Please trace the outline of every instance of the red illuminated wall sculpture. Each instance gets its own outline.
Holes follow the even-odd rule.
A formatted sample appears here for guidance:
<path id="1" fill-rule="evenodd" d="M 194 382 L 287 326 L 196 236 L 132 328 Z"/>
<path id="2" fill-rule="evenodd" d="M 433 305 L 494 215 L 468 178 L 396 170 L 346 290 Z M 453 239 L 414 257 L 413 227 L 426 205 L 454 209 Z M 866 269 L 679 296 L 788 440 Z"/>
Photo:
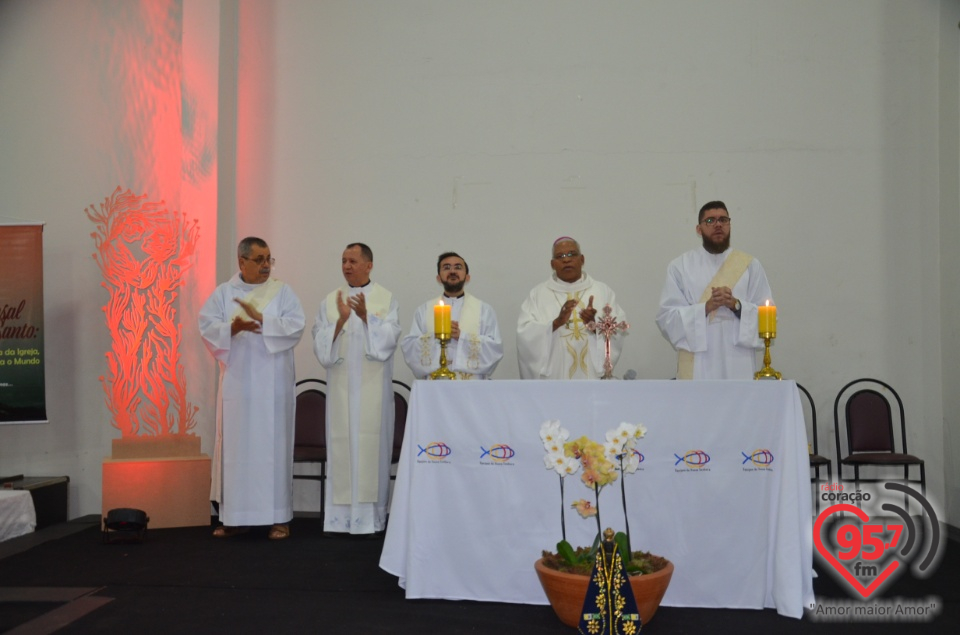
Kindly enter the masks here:
<path id="1" fill-rule="evenodd" d="M 148 452 L 153 455 L 199 454 L 199 438 L 191 432 L 195 427 L 198 408 L 187 400 L 184 368 L 180 361 L 181 326 L 177 321 L 178 290 L 184 285 L 184 275 L 190 267 L 199 236 L 198 224 L 178 212 L 170 212 L 163 202 L 149 202 L 146 195 L 137 195 L 118 187 L 97 209 L 92 206 L 84 210 L 97 229 L 91 234 L 97 247 L 93 257 L 99 266 L 104 280 L 101 285 L 109 291 L 109 301 L 103 308 L 113 347 L 107 354 L 107 375 L 100 378 L 106 397 L 105 401 L 112 416 L 111 425 L 120 430 L 121 440 L 115 440 L 113 458 L 123 458 L 123 446 L 138 445 L 137 440 L 151 440 L 167 447 Z M 185 443 L 191 447 L 174 450 Z"/>

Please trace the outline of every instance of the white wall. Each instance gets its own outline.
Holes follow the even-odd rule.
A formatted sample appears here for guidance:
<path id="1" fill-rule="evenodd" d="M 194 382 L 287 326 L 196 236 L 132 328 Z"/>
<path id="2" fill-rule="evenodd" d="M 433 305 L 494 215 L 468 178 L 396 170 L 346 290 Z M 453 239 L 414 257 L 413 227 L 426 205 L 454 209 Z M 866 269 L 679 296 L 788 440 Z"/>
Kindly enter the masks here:
<path id="1" fill-rule="evenodd" d="M 110 440 L 120 435 L 110 424 L 99 377 L 106 373 L 105 354 L 111 347 L 101 308 L 109 298 L 94 260 L 93 224 L 83 210 L 98 207 L 119 186 L 180 211 L 182 196 L 188 212 L 212 238 L 216 229 L 216 210 L 209 196 L 209 182 L 216 177 L 216 53 L 218 6 L 211 2 L 193 2 L 186 13 L 179 1 L 125 1 L 17 0 L 0 4 L 0 217 L 45 221 L 44 252 L 45 351 L 48 425 L 0 426 L 0 474 L 65 475 L 70 476 L 70 517 L 101 511 L 101 461 L 111 454 Z M 181 312 L 184 319 L 183 358 L 194 370 L 188 374 L 189 400 L 201 405 L 202 431 L 209 431 L 213 408 L 214 374 L 195 329 L 197 298 L 212 289 L 215 254 L 209 249 L 196 257 L 190 282 L 181 292 Z M 214 63 L 212 81 L 203 62 Z M 212 38 L 213 51 L 197 39 Z M 212 104 L 212 114 L 197 107 Z M 210 448 L 209 434 L 204 435 L 204 446 Z"/>
<path id="2" fill-rule="evenodd" d="M 943 386 L 945 485 L 944 503 L 948 510 L 951 523 L 955 528 L 960 522 L 960 444 L 960 391 L 953 389 L 960 384 L 960 339 L 960 280 L 960 251 L 956 247 L 960 242 L 960 87 L 960 41 L 960 2 L 942 2 L 941 7 L 940 56 L 940 156 L 940 244 L 941 350 Z"/>
<path id="3" fill-rule="evenodd" d="M 956 3 L 805 0 L 632 2 L 419 0 L 379 1 L 238 0 L 221 6 L 228 14 L 239 6 L 239 77 L 237 99 L 237 158 L 220 156 L 219 163 L 236 162 L 235 188 L 221 180 L 220 230 L 265 237 L 279 262 L 276 274 L 296 288 L 311 319 L 325 293 L 341 282 L 338 259 L 346 242 L 366 241 L 376 252 L 374 277 L 397 294 L 405 328 L 416 305 L 435 293 L 435 256 L 448 248 L 461 252 L 472 266 L 470 290 L 497 309 L 507 351 L 496 378 L 517 378 L 514 329 L 520 303 L 531 287 L 549 275 L 549 248 L 555 237 L 571 233 L 581 241 L 589 273 L 613 286 L 633 325 L 618 371 L 635 368 L 643 379 L 672 377 L 675 357 L 653 322 L 666 263 L 695 244 L 696 209 L 707 200 L 722 198 L 731 207 L 734 245 L 757 256 L 767 269 L 781 318 L 773 365 L 814 393 L 820 413 L 822 452 L 832 455 L 832 400 L 842 383 L 862 375 L 880 378 L 899 388 L 911 420 L 911 450 L 927 459 L 931 495 L 944 498 L 944 402 L 942 375 L 956 365 L 955 302 L 958 281 L 940 231 L 957 232 L 957 202 L 944 195 L 944 164 L 956 175 L 957 72 L 945 77 L 939 68 L 957 52 L 939 41 L 956 37 Z M 0 428 L 0 471 L 70 473 L 78 490 L 72 513 L 92 513 L 99 505 L 99 464 L 111 437 L 97 380 L 107 346 L 82 208 L 110 191 L 122 175 L 80 158 L 97 128 L 109 129 L 111 119 L 83 102 L 88 87 L 58 75 L 92 37 L 109 37 L 99 24 L 78 35 L 68 15 L 98 2 L 8 2 L 0 10 L 0 190 L 6 194 L 1 215 L 47 219 L 47 292 L 51 425 L 29 429 Z M 306 338 L 296 352 L 300 377 L 323 375 Z M 954 137 L 945 155 L 939 140 L 945 130 Z M 411 377 L 401 360 L 395 376 Z M 208 378 L 213 364 L 194 371 Z"/>

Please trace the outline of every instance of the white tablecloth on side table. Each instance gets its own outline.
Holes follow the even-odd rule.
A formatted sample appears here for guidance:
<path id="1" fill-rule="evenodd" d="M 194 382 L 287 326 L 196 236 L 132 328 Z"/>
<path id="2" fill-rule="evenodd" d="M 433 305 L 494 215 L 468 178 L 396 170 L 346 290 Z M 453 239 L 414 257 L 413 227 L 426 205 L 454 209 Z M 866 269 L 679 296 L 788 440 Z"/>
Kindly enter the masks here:
<path id="1" fill-rule="evenodd" d="M 626 475 L 627 506 L 633 546 L 670 558 L 677 568 L 663 602 L 665 606 L 772 609 L 797 619 L 812 602 L 812 519 L 806 433 L 796 384 L 791 381 L 511 381 L 415 382 L 380 567 L 397 576 L 408 597 L 547 604 L 532 565 L 544 549 L 552 550 L 561 537 L 560 477 L 545 468 L 539 430 L 542 421 L 556 419 L 576 437 L 585 434 L 598 442 L 622 421 L 644 424 L 650 432 L 638 445 L 644 459 L 638 472 Z M 566 479 L 564 501 L 567 539 L 573 546 L 590 544 L 596 532 L 595 519 L 582 519 L 569 505 L 578 498 L 594 499 L 577 474 Z M 599 507 L 603 526 L 624 530 L 619 480 L 601 492 Z"/>
<path id="2" fill-rule="evenodd" d="M 20 536 L 34 531 L 36 526 L 36 514 L 32 497 L 29 491 L 0 489 L 0 541 Z"/>

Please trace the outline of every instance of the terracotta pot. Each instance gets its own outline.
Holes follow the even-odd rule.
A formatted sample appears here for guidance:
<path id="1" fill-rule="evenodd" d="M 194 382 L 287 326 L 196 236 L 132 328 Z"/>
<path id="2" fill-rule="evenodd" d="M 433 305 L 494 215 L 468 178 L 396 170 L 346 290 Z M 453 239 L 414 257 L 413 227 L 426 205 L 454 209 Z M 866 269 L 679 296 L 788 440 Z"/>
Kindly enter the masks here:
<path id="1" fill-rule="evenodd" d="M 549 601 L 559 619 L 565 624 L 574 628 L 578 627 L 589 581 L 589 576 L 562 572 L 546 567 L 541 559 L 535 562 L 535 569 Z M 630 576 L 630 582 L 643 625 L 647 625 L 656 612 L 671 580 L 675 565 L 668 561 L 666 567 L 652 574 L 636 576 Z"/>

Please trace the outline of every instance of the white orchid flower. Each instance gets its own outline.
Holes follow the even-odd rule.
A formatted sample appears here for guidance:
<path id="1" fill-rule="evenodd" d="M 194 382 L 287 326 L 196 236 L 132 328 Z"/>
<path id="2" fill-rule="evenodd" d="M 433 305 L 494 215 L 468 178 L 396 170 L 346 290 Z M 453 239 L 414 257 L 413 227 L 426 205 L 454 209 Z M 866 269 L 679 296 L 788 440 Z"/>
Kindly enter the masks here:
<path id="1" fill-rule="evenodd" d="M 634 430 L 632 436 L 635 439 L 639 439 L 645 437 L 647 429 L 643 424 L 639 423 L 634 425 Z"/>
<path id="2" fill-rule="evenodd" d="M 564 454 L 564 445 L 563 441 L 556 440 L 558 441 L 549 441 L 544 443 L 544 448 L 548 454 Z"/>
<path id="3" fill-rule="evenodd" d="M 629 437 L 626 435 L 619 429 L 610 430 L 606 432 L 605 437 L 608 444 L 612 444 L 622 448 Z"/>
<path id="4" fill-rule="evenodd" d="M 540 436 L 546 447 L 548 443 L 558 442 L 562 445 L 569 437 L 569 432 L 561 426 L 559 420 L 549 420 L 542 423 L 540 429 Z"/>
<path id="5" fill-rule="evenodd" d="M 561 474 L 564 474 L 563 469 L 565 468 L 566 458 L 562 453 L 549 453 L 544 455 L 544 464 L 546 469 L 554 470 Z"/>
<path id="6" fill-rule="evenodd" d="M 580 466 L 579 461 L 573 458 L 567 457 L 561 452 L 559 453 L 549 453 L 544 456 L 544 464 L 546 469 L 550 469 L 556 472 L 561 476 L 565 476 L 576 473 Z"/>
<path id="7" fill-rule="evenodd" d="M 621 422 L 616 429 L 606 432 L 606 438 L 608 442 L 618 444 L 621 449 L 626 448 L 633 447 L 633 443 L 634 439 L 642 437 L 643 434 L 637 435 L 637 426 L 627 422 Z M 644 427 L 644 434 L 646 430 Z"/>
<path id="8" fill-rule="evenodd" d="M 617 441 L 609 441 L 603 444 L 605 458 L 616 465 L 618 464 L 618 457 L 623 451 L 623 445 Z"/>
<path id="9" fill-rule="evenodd" d="M 621 422 L 617 429 L 618 432 L 624 435 L 628 438 L 640 438 L 636 435 L 638 427 L 639 426 L 628 422 Z"/>
<path id="10" fill-rule="evenodd" d="M 640 462 L 640 455 L 638 451 L 634 450 L 630 450 L 624 458 L 623 471 L 625 474 L 629 473 L 633 473 L 638 469 Z"/>

